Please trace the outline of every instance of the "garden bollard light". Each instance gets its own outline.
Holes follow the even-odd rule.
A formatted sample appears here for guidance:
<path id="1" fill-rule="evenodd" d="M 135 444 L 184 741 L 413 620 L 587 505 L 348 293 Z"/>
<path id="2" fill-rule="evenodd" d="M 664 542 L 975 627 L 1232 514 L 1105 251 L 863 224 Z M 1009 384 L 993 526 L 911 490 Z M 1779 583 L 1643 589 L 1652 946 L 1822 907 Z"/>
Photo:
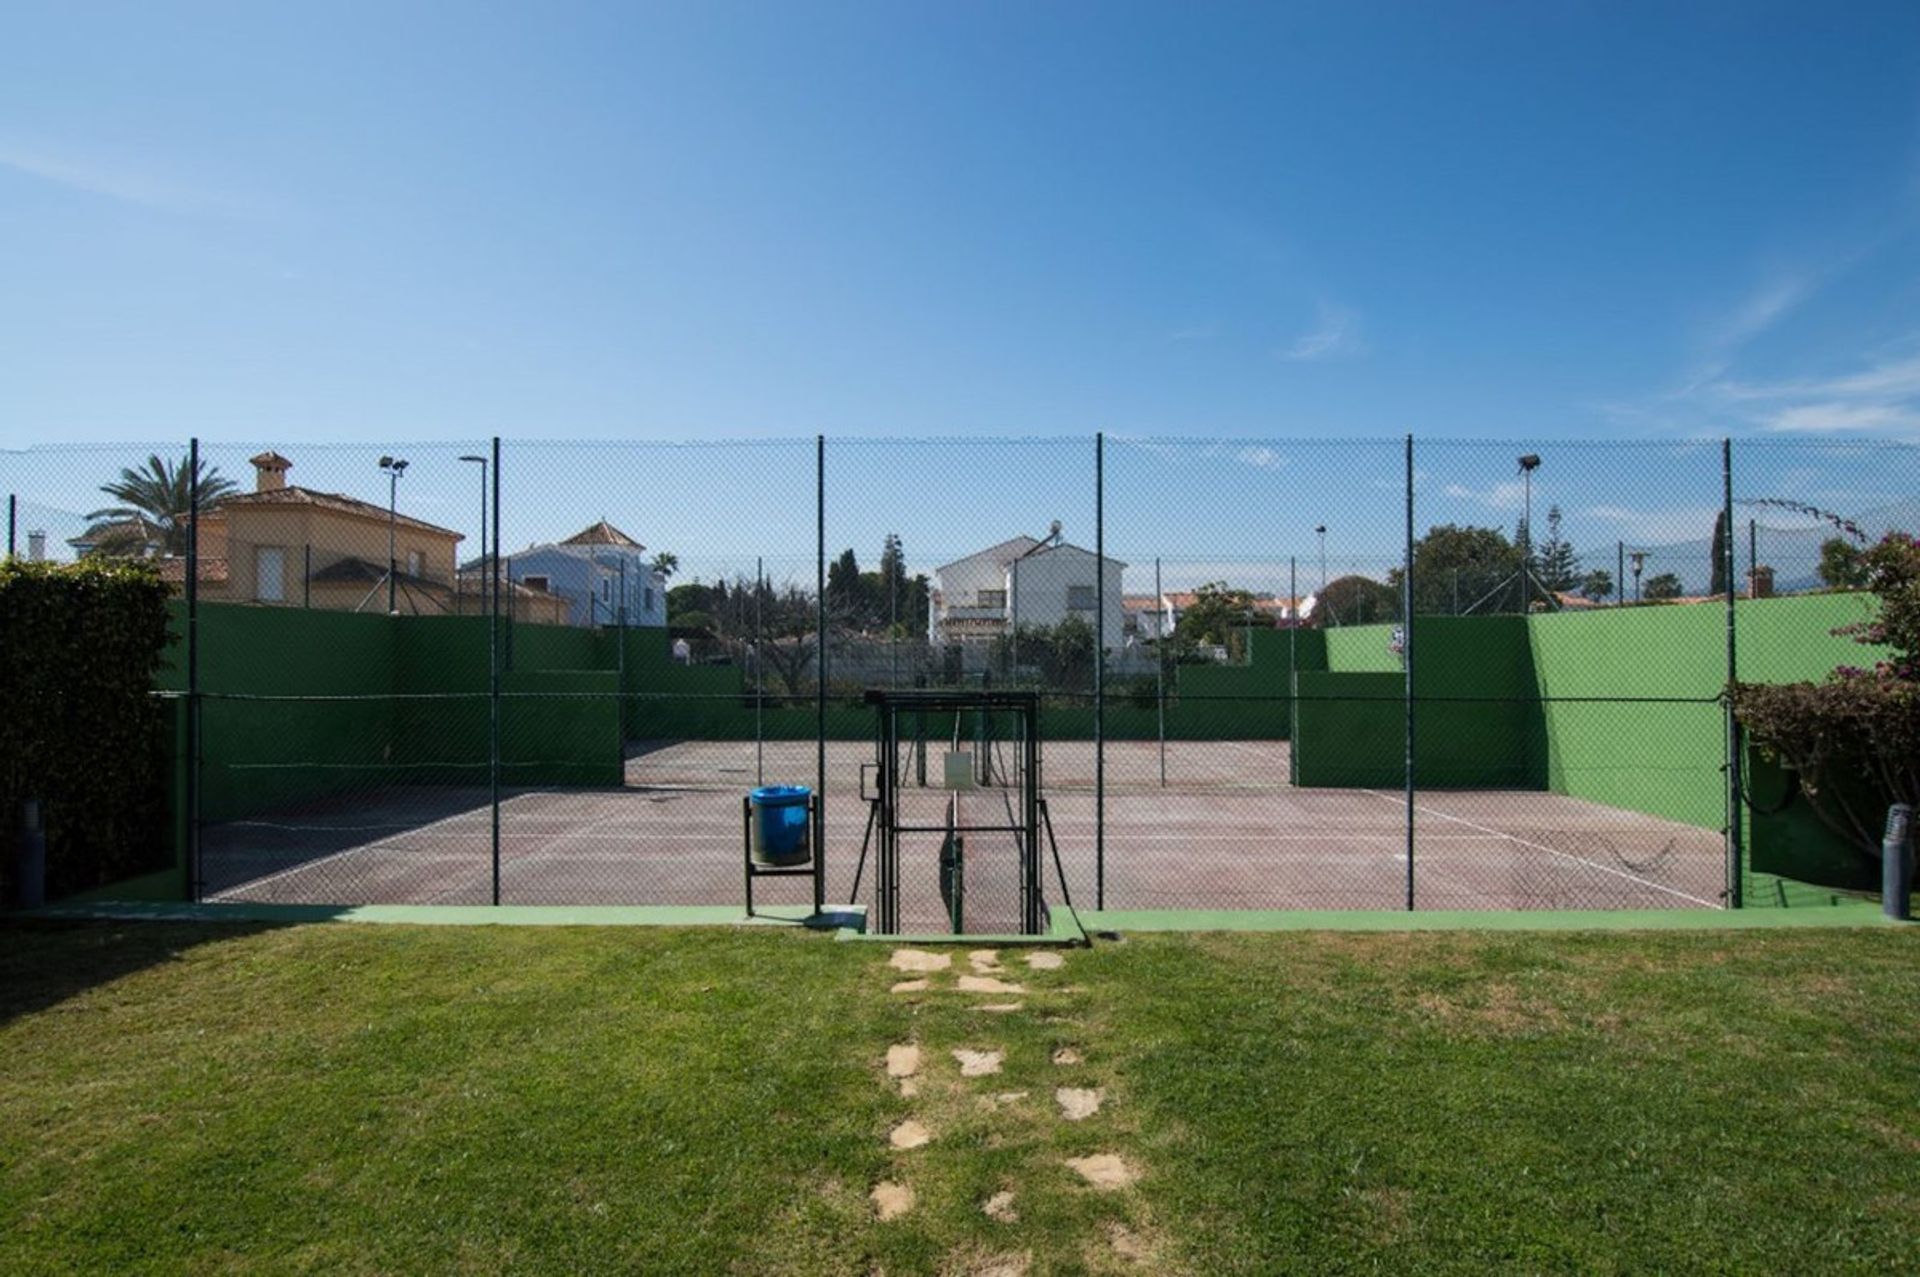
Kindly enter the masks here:
<path id="1" fill-rule="evenodd" d="M 1883 911 L 1890 919 L 1910 920 L 1910 899 L 1913 869 L 1911 820 L 1913 807 L 1906 804 L 1894 804 L 1889 807 L 1882 849 L 1883 884 Z"/>

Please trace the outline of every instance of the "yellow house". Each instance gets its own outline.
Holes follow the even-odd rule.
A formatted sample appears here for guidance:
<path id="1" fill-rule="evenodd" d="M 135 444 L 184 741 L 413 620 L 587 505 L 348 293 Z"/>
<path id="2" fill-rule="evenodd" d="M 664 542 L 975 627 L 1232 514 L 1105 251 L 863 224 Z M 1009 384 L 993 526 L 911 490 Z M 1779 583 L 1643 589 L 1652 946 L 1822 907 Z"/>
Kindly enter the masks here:
<path id="1" fill-rule="evenodd" d="M 270 450 L 250 459 L 256 471 L 256 490 L 228 497 L 199 518 L 200 597 L 212 601 L 373 612 L 393 611 L 409 614 L 445 614 L 462 610 L 456 583 L 458 532 L 351 497 L 289 485 L 286 476 L 293 462 Z M 183 579 L 185 565 L 174 559 L 171 575 Z M 478 611 L 477 600 L 470 600 L 466 611 Z"/>

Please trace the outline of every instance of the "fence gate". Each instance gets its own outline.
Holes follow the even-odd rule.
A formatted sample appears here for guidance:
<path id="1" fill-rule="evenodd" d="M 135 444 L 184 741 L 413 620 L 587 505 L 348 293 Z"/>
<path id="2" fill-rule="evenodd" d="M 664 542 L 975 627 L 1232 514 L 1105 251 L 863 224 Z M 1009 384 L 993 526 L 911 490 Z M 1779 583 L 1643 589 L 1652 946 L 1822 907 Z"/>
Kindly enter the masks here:
<path id="1" fill-rule="evenodd" d="M 1049 928 L 1049 912 L 1041 890 L 1040 840 L 1045 822 L 1037 694 L 1030 691 L 873 690 L 865 697 L 875 710 L 874 792 L 864 793 L 870 810 L 861 861 L 872 851 L 875 865 L 871 919 L 877 933 L 948 932 L 955 934 L 1042 934 Z"/>

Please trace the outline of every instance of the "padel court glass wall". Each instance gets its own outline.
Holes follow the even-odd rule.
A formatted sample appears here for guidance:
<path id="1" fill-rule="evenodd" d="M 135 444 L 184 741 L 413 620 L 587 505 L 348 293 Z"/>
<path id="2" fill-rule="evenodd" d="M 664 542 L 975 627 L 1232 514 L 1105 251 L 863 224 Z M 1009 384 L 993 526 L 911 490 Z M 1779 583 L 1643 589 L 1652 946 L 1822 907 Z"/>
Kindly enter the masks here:
<path id="1" fill-rule="evenodd" d="M 1786 776 L 1731 731 L 1722 693 L 1728 680 L 1809 680 L 1872 657 L 1835 629 L 1864 619 L 1873 600 L 1846 587 L 1832 547 L 1920 524 L 1920 450 L 1883 443 L 1142 439 L 1090 436 L 1025 439 L 800 439 L 711 443 L 470 442 L 351 447 L 296 439 L 26 450 L 3 458 L 10 554 L 139 553 L 176 585 L 179 639 L 158 692 L 186 707 L 178 786 L 191 895 L 201 899 L 298 903 L 741 904 L 742 795 L 760 784 L 805 784 L 818 794 L 828 899 L 873 905 L 874 692 L 1020 693 L 1036 704 L 1038 767 L 1025 775 L 996 716 L 946 708 L 902 716 L 901 806 L 934 813 L 1019 809 L 1029 779 L 1050 820 L 1039 890 L 1048 909 L 1566 909 L 1812 905 L 1872 886 L 1875 868 L 1820 825 Z M 951 920 L 949 839 L 903 842 L 891 887 L 914 930 Z M 107 516 L 101 487 L 149 458 L 202 470 L 175 509 Z M 969 880 L 995 882 L 1018 839 L 971 839 Z M 760 886 L 761 903 L 811 899 L 805 879 Z"/>

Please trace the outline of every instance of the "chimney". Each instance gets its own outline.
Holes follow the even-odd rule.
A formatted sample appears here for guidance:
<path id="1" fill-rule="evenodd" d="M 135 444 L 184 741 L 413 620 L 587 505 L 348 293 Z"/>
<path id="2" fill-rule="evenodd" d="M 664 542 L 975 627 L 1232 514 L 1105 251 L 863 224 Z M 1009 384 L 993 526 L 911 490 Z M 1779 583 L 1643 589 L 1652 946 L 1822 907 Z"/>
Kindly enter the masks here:
<path id="1" fill-rule="evenodd" d="M 39 562 L 45 559 L 47 533 L 43 530 L 30 530 L 27 535 L 28 555 L 29 561 Z"/>
<path id="2" fill-rule="evenodd" d="M 1749 598 L 1758 599 L 1770 598 L 1774 596 L 1774 569 L 1767 565 L 1757 565 L 1749 571 Z"/>
<path id="3" fill-rule="evenodd" d="M 286 471 L 292 467 L 290 460 L 273 451 L 267 451 L 249 459 L 256 470 L 256 492 L 276 491 L 287 487 Z"/>

